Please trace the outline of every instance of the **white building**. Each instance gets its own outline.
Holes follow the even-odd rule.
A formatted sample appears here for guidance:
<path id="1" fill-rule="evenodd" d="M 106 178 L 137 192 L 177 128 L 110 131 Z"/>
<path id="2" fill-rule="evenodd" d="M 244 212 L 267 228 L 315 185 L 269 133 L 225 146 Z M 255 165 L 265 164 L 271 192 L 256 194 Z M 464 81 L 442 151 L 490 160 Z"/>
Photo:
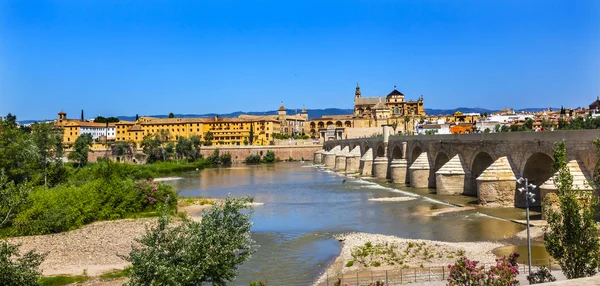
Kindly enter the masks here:
<path id="1" fill-rule="evenodd" d="M 87 134 L 92 134 L 93 139 L 97 139 L 101 136 L 105 136 L 109 139 L 115 139 L 116 136 L 115 125 L 114 123 L 109 123 L 108 125 L 104 123 L 82 122 L 79 123 L 80 127 L 80 135 Z"/>
<path id="2" fill-rule="evenodd" d="M 428 131 L 431 132 L 435 132 L 435 134 L 451 134 L 450 129 L 450 124 L 444 124 L 446 123 L 438 124 L 440 123 L 436 124 L 426 123 L 424 124 L 418 125 L 416 129 L 417 130 L 417 134 L 421 135 L 425 135 Z"/>

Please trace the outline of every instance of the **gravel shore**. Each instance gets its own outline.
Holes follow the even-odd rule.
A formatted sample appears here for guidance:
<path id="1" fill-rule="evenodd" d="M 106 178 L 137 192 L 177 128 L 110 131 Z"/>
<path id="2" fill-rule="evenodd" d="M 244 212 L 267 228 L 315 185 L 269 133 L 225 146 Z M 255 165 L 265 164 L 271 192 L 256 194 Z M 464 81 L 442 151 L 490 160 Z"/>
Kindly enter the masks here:
<path id="1" fill-rule="evenodd" d="M 318 281 L 324 281 L 327 274 L 331 277 L 345 273 L 367 270 L 374 270 L 397 269 L 401 267 L 435 267 L 454 263 L 458 257 L 462 255 L 486 264 L 495 263 L 496 257 L 491 250 L 504 245 L 494 242 L 448 242 L 414 239 L 408 239 L 386 235 L 362 233 L 348 233 L 334 236 L 336 239 L 340 240 L 342 245 L 340 254 Z M 352 252 L 358 250 L 364 254 L 353 257 Z"/>
<path id="2" fill-rule="evenodd" d="M 9 238 L 8 242 L 21 244 L 20 250 L 22 254 L 35 248 L 37 252 L 49 254 L 41 265 L 42 276 L 65 275 L 81 275 L 85 270 L 89 276 L 97 276 L 110 271 L 123 269 L 130 264 L 119 256 L 127 255 L 136 239 L 144 234 L 148 228 L 157 224 L 157 218 L 142 218 L 140 219 L 127 219 L 96 222 L 71 231 L 55 234 Z M 179 206 L 179 211 L 187 213 L 193 220 L 199 220 L 202 211 L 211 208 L 211 204 L 200 205 L 196 204 Z"/>
<path id="3" fill-rule="evenodd" d="M 21 253 L 34 249 L 39 252 L 49 253 L 40 267 L 44 276 L 61 275 L 81 275 L 85 270 L 89 276 L 95 276 L 113 270 L 125 268 L 129 263 L 118 256 L 127 255 L 135 238 L 139 237 L 145 233 L 146 228 L 156 224 L 156 218 L 145 218 L 141 219 L 126 219 L 114 221 L 106 221 L 93 223 L 72 231 L 57 234 L 21 237 L 10 238 L 9 242 L 22 244 L 20 249 Z"/>

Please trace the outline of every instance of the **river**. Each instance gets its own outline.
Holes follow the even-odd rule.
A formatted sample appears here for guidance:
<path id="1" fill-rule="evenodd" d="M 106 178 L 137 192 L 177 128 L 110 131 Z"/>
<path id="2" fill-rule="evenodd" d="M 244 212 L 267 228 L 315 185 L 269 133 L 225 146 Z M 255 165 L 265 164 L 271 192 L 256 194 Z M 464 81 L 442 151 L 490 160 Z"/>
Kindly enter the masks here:
<path id="1" fill-rule="evenodd" d="M 168 182 L 179 191 L 181 196 L 192 197 L 198 196 L 223 198 L 230 194 L 234 196 L 253 196 L 255 201 L 265 205 L 254 207 L 252 236 L 258 246 L 256 252 L 250 260 L 240 267 L 238 279 L 231 285 L 249 285 L 250 281 L 270 281 L 276 284 L 294 284 L 298 281 L 309 281 L 324 271 L 326 267 L 339 253 L 340 245 L 331 235 L 353 231 L 385 234 L 408 238 L 416 238 L 454 242 L 465 241 L 500 240 L 509 237 L 522 230 L 524 226 L 511 222 L 506 219 L 524 219 L 524 210 L 510 208 L 494 209 L 484 208 L 468 211 L 446 213 L 435 217 L 425 215 L 432 210 L 452 207 L 451 203 L 467 203 L 475 198 L 462 196 L 440 197 L 431 194 L 431 190 L 414 190 L 402 185 L 391 184 L 384 181 L 352 179 L 324 170 L 314 168 L 309 164 L 293 162 L 259 165 L 235 165 L 229 168 L 212 168 L 181 174 L 182 180 Z M 414 201 L 384 202 L 369 201 L 370 198 L 403 197 L 415 197 Z"/>

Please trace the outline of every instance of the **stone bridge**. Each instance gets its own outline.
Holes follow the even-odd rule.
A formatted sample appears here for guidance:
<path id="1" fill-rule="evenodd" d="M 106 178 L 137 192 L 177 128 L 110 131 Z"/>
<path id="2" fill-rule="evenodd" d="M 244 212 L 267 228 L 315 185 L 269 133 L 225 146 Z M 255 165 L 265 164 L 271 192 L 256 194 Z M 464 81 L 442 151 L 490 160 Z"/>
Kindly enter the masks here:
<path id="1" fill-rule="evenodd" d="M 490 133 L 443 135 L 395 136 L 330 141 L 325 143 L 324 149 L 315 153 L 314 162 L 343 173 L 391 179 L 394 183 L 407 183 L 414 188 L 435 188 L 437 193 L 447 195 L 457 194 L 477 196 L 481 204 L 521 207 L 524 203 L 523 197 L 517 190 L 516 178 L 523 177 L 528 178 L 530 182 L 538 186 L 535 190 L 537 205 L 547 193 L 557 190 L 552 179 L 553 149 L 554 142 L 566 140 L 568 165 L 574 178 L 574 186 L 579 189 L 591 190 L 589 183 L 598 157 L 593 141 L 600 136 L 600 130 L 583 130 L 577 131 L 528 132 Z M 382 134 L 388 134 L 386 126 Z"/>

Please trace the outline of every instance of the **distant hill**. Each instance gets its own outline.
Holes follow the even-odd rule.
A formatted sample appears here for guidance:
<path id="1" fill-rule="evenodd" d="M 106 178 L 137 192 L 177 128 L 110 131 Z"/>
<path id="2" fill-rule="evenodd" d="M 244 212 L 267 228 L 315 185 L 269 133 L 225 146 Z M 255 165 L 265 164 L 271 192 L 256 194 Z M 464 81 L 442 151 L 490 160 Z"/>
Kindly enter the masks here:
<path id="1" fill-rule="evenodd" d="M 203 117 L 208 118 L 217 116 L 222 117 L 236 117 L 240 115 L 276 115 L 278 110 L 270 110 L 272 111 L 256 112 L 246 112 L 238 111 L 230 113 L 220 114 L 215 113 L 197 114 L 175 114 L 175 117 L 180 118 L 199 117 Z M 347 109 L 329 108 L 327 109 L 307 109 L 308 114 L 310 119 L 315 118 L 319 118 L 325 115 L 346 115 L 353 114 L 353 109 Z M 136 116 L 118 116 L 119 119 L 122 120 L 134 121 Z M 169 115 L 143 115 L 146 116 L 160 118 L 167 118 Z M 296 115 L 296 110 L 288 109 L 287 112 L 288 115 Z M 297 114 L 300 113 L 302 109 L 297 109 Z"/>
<path id="2" fill-rule="evenodd" d="M 454 109 L 425 109 L 427 115 L 437 115 L 441 114 L 443 115 L 452 114 L 458 111 L 465 113 L 488 113 L 497 112 L 501 110 L 494 110 L 482 108 L 474 107 L 476 108 L 463 107 L 459 107 Z M 536 112 L 540 111 L 547 110 L 547 108 L 525 108 L 523 109 L 515 109 L 516 112 L 526 111 L 527 112 Z M 551 108 L 555 110 L 560 108 Z"/>
<path id="3" fill-rule="evenodd" d="M 239 111 L 223 114 L 212 113 L 200 114 L 175 114 L 175 117 L 179 118 L 200 117 L 204 117 L 208 118 L 217 116 L 222 117 L 236 117 L 243 114 L 248 115 L 276 115 L 278 111 L 274 110 L 269 111 L 257 112 L 245 112 Z M 475 107 L 476 108 L 462 107 L 451 109 L 425 109 L 427 115 L 449 114 L 453 114 L 457 111 L 464 113 L 483 113 L 487 112 L 488 114 L 500 110 L 494 110 Z M 353 109 L 328 108 L 326 109 L 307 109 L 310 119 L 323 117 L 329 115 L 349 115 L 353 114 Z M 522 111 L 533 112 L 545 110 L 548 108 L 526 108 L 514 110 L 517 111 Z M 133 116 L 117 116 L 120 120 L 133 121 L 135 120 L 135 115 Z M 27 124 L 39 121 L 45 121 L 43 120 L 19 120 L 19 124 Z M 169 115 L 144 115 L 140 114 L 140 116 L 147 116 L 159 118 L 167 118 Z M 296 114 L 296 109 L 288 109 L 286 114 L 291 115 Z M 301 109 L 297 109 L 297 113 L 301 113 Z M 560 108 L 552 108 L 554 111 Z"/>

